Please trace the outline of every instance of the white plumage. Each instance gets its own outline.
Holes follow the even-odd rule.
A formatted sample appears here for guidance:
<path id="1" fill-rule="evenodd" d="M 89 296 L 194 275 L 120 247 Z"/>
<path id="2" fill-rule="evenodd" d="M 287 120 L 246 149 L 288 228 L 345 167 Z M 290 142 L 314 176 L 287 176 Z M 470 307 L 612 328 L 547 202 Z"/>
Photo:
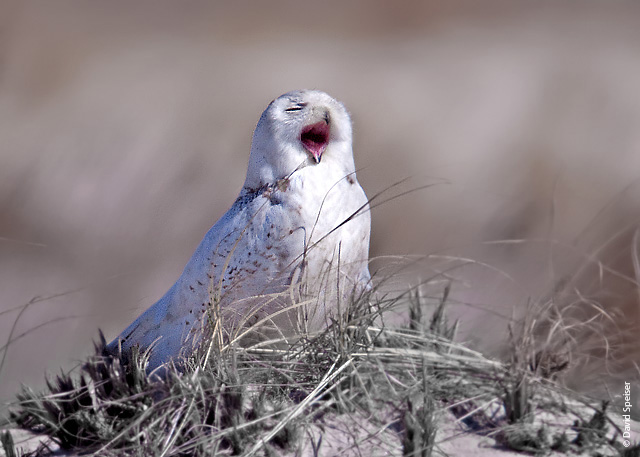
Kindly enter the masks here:
<path id="1" fill-rule="evenodd" d="M 356 179 L 352 147 L 352 130 L 349 115 L 341 103 L 321 91 L 304 90 L 287 93 L 273 101 L 262 114 L 254 132 L 246 180 L 237 200 L 205 236 L 177 281 L 168 292 L 108 345 L 107 350 L 116 351 L 119 343 L 125 352 L 135 345 L 151 350 L 148 369 L 154 369 L 174 357 L 189 355 L 211 332 L 207 332 L 216 322 L 222 324 L 228 338 L 237 330 L 262 320 L 261 331 L 270 327 L 263 322 L 266 317 L 298 301 L 306 303 L 294 310 L 280 313 L 269 322 L 272 329 L 285 336 L 295 334 L 304 329 L 315 330 L 325 327 L 340 306 L 346 306 L 351 296 L 367 289 L 369 281 L 368 260 L 370 218 L 367 197 Z"/>

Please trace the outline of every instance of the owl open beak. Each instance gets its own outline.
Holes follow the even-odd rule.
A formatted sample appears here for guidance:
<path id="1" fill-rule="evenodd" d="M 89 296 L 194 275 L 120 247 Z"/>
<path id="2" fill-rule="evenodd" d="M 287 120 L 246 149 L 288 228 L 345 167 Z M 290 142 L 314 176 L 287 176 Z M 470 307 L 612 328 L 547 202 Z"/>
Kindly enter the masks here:
<path id="1" fill-rule="evenodd" d="M 303 145 L 312 155 L 316 163 L 320 163 L 321 157 L 327 146 L 329 141 L 329 134 L 330 130 L 328 122 L 324 121 L 322 121 L 306 126 L 302 130 L 300 138 Z"/>

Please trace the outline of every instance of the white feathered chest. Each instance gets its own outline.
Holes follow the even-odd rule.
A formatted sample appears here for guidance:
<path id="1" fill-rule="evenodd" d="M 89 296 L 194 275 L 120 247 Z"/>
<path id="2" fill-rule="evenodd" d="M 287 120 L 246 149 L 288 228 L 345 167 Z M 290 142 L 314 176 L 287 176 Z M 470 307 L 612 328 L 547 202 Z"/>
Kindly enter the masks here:
<path id="1" fill-rule="evenodd" d="M 179 294 L 178 302 L 192 303 L 194 295 L 206 303 L 218 300 L 226 311 L 226 319 L 232 319 L 234 324 L 246 314 L 247 309 L 252 303 L 248 301 L 243 305 L 241 299 L 282 292 L 290 285 L 302 282 L 308 295 L 330 287 L 327 283 L 338 275 L 348 282 L 343 284 L 345 291 L 356 282 L 368 280 L 368 269 L 363 276 L 363 266 L 368 258 L 370 218 L 365 194 L 352 176 L 338 178 L 328 187 L 326 176 L 318 180 L 318 170 L 302 169 L 289 178 L 251 192 L 243 192 L 229 211 L 207 234 L 186 267 L 174 293 Z M 270 313 L 272 307 L 266 306 L 255 317 Z M 202 271 L 209 271 L 207 285 L 202 282 Z"/>

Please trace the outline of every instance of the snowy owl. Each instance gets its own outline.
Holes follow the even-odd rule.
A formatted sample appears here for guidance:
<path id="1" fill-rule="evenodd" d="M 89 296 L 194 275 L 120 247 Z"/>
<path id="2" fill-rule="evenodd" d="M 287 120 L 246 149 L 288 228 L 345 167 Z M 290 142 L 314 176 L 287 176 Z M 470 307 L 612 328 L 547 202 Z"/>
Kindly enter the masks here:
<path id="1" fill-rule="evenodd" d="M 368 255 L 370 232 L 370 218 L 368 200 L 356 177 L 352 146 L 352 131 L 350 118 L 344 106 L 324 92 L 313 90 L 301 90 L 287 93 L 272 101 L 262 114 L 254 131 L 246 179 L 238 197 L 231 207 L 208 232 L 187 264 L 181 276 L 163 297 L 148 309 L 106 347 L 108 352 L 127 351 L 137 344 L 143 350 L 150 349 L 148 369 L 152 370 L 175 357 L 190 355 L 214 328 L 224 328 L 226 340 L 255 324 L 260 329 L 270 328 L 281 336 L 292 336 L 304 330 L 318 330 L 325 327 L 354 294 L 361 293 L 369 287 Z"/>

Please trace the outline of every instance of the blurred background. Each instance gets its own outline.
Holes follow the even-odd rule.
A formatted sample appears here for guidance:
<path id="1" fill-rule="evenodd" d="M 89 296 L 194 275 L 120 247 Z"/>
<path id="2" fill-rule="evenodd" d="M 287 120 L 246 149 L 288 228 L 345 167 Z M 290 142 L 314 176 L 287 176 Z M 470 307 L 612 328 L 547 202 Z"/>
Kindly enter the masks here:
<path id="1" fill-rule="evenodd" d="M 43 384 L 44 374 L 70 369 L 90 353 L 100 327 L 109 341 L 172 285 L 207 229 L 229 208 L 243 184 L 252 132 L 261 112 L 272 99 L 294 88 L 318 88 L 343 101 L 353 116 L 358 179 L 370 196 L 409 176 L 405 190 L 432 183 L 436 185 L 387 202 L 373 209 L 372 257 L 429 253 L 433 262 L 416 273 L 426 279 L 453 258 L 470 258 L 472 263 L 456 270 L 451 295 L 453 317 L 462 318 L 460 338 L 496 355 L 504 350 L 508 318 L 522 316 L 532 304 L 567 299 L 588 319 L 596 301 L 608 311 L 599 336 L 616 342 L 618 365 L 603 363 L 602 341 L 592 334 L 577 344 L 591 362 L 575 369 L 567 381 L 571 387 L 600 395 L 622 393 L 624 379 L 634 381 L 640 356 L 638 278 L 640 169 L 640 6 L 637 2 L 423 1 L 236 2 L 2 1 L 0 5 L 0 314 L 0 401 L 10 401 L 22 382 L 37 388 Z M 640 404 L 640 385 L 634 384 L 635 404 Z"/>

